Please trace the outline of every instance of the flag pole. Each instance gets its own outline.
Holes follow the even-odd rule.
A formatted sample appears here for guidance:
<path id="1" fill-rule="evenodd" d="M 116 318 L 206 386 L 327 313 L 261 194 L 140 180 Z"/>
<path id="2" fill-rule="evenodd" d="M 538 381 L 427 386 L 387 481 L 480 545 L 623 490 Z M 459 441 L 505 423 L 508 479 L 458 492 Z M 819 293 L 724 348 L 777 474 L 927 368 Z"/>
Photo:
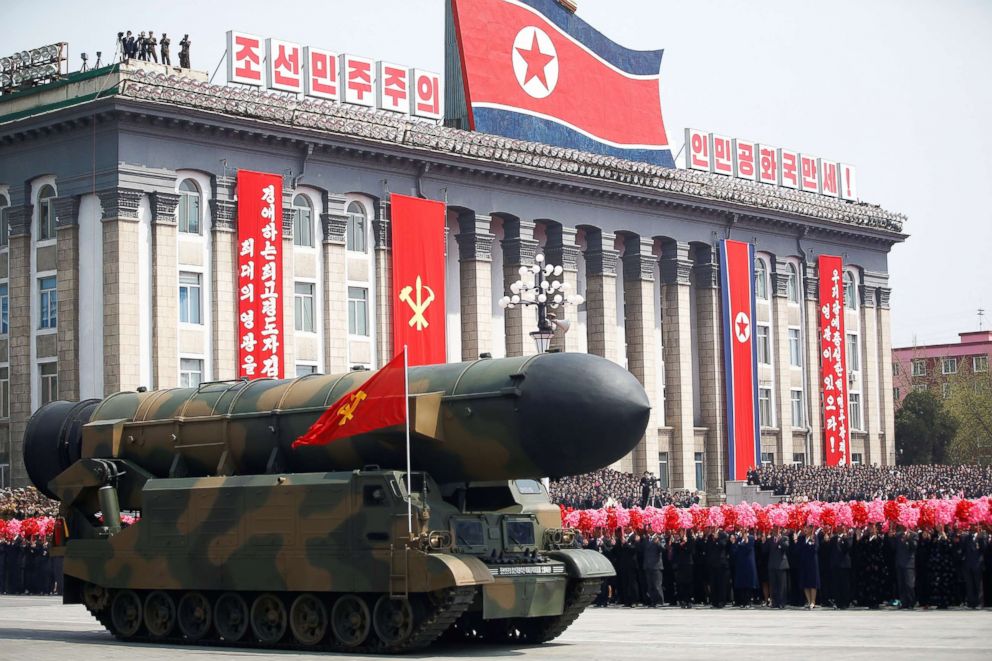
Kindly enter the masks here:
<path id="1" fill-rule="evenodd" d="M 410 435 L 409 402 L 408 354 L 407 345 L 404 345 L 404 390 L 406 449 L 407 484 L 408 526 L 408 534 L 412 540 L 412 485 L 411 462 Z"/>

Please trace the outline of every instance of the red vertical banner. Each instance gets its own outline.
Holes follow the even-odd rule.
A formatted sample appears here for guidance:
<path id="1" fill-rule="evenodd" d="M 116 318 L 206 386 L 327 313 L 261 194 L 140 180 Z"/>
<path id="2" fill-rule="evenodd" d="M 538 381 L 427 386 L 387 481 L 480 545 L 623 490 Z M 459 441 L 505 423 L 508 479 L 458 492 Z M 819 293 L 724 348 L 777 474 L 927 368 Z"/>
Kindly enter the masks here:
<path id="1" fill-rule="evenodd" d="M 830 466 L 850 464 L 850 439 L 848 413 L 845 318 L 843 294 L 843 270 L 841 257 L 821 254 L 818 261 L 819 279 L 819 317 L 821 364 L 821 389 L 824 430 L 824 464 Z"/>
<path id="2" fill-rule="evenodd" d="M 760 464 L 760 426 L 758 400 L 758 375 L 756 345 L 753 337 L 755 302 L 754 281 L 754 245 L 725 239 L 721 244 L 721 282 L 726 389 L 728 442 L 727 451 L 728 480 L 747 480 L 747 470 Z"/>
<path id="3" fill-rule="evenodd" d="M 391 194 L 392 265 L 392 298 L 394 351 L 398 352 L 407 345 L 410 366 L 446 362 L 445 307 L 445 228 L 446 208 L 444 203 L 401 195 Z"/>
<path id="4" fill-rule="evenodd" d="M 282 179 L 280 175 L 239 170 L 237 174 L 238 218 L 238 285 L 239 377 L 256 378 L 282 378 L 284 374 L 282 355 L 283 327 L 282 204 Z"/>

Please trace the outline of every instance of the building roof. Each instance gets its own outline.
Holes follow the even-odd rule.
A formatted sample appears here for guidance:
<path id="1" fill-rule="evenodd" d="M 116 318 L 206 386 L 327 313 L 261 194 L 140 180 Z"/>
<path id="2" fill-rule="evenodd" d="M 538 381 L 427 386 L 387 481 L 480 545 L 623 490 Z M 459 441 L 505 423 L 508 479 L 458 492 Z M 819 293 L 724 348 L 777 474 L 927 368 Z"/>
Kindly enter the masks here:
<path id="1" fill-rule="evenodd" d="M 963 356 L 992 354 L 992 330 L 984 330 L 959 333 L 960 342 L 956 343 L 945 343 L 894 348 L 893 353 L 898 354 L 902 360 L 941 357 L 949 357 L 957 355 Z"/>
<path id="2" fill-rule="evenodd" d="M 706 202 L 727 202 L 770 211 L 788 213 L 890 234 L 893 240 L 899 241 L 906 216 L 865 202 L 852 203 L 822 195 L 765 185 L 703 172 L 667 168 L 538 143 L 456 129 L 373 110 L 243 87 L 208 84 L 201 76 L 157 73 L 142 67 L 116 65 L 106 69 L 120 78 L 101 92 L 100 98 L 116 97 L 163 104 L 250 119 L 416 149 L 530 169 L 618 183 L 651 191 L 664 191 Z M 41 107 L 18 113 L 17 118 L 0 110 L 0 124 L 44 111 Z M 68 98 L 57 106 L 69 105 Z"/>

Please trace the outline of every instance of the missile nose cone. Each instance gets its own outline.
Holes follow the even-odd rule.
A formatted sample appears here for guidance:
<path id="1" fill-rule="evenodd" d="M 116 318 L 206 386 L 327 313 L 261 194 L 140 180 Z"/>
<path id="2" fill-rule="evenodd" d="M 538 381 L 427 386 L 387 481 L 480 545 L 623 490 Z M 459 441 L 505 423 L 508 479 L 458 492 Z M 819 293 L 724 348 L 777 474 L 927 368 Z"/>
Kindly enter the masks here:
<path id="1" fill-rule="evenodd" d="M 557 353 L 539 355 L 527 365 L 522 384 L 519 410 L 523 446 L 547 477 L 555 477 L 583 473 L 601 468 L 618 460 L 633 450 L 644 435 L 650 414 L 650 403 L 642 385 L 631 373 L 619 365 L 595 355 L 579 353 Z"/>

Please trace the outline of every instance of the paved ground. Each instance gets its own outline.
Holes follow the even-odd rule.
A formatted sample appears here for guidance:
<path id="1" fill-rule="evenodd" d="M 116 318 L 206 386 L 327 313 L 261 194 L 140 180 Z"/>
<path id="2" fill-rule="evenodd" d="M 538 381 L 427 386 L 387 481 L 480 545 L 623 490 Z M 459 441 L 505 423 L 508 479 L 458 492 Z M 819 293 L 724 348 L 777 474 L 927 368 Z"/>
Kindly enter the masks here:
<path id="1" fill-rule="evenodd" d="M 497 647 L 450 645 L 431 647 L 430 653 L 403 658 L 490 658 L 624 660 L 639 658 L 668 659 L 709 659 L 720 658 L 748 661 L 771 658 L 851 660 L 856 659 L 992 659 L 992 611 L 871 612 L 867 611 L 736 610 L 626 609 L 589 609 L 559 640 L 546 645 Z M 123 644 L 112 640 L 80 606 L 62 606 L 56 597 L 0 597 L 0 660 L 35 661 L 82 661 L 214 659 L 316 659 L 317 655 L 231 649 L 191 648 Z"/>

